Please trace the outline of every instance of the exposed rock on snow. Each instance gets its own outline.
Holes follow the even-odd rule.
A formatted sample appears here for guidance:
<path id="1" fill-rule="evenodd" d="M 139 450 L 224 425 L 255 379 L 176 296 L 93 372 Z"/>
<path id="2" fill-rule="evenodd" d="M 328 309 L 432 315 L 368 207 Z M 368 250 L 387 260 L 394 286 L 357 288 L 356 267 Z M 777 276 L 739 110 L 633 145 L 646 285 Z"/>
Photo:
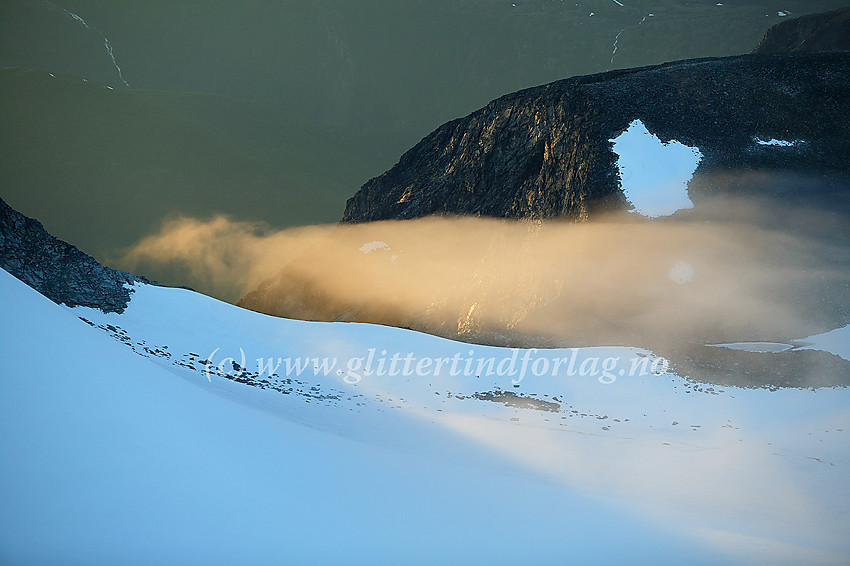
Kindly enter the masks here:
<path id="1" fill-rule="evenodd" d="M 136 282 L 153 283 L 145 278 L 105 267 L 77 248 L 50 235 L 39 222 L 17 212 L 0 199 L 0 266 L 19 279 L 57 303 L 63 303 L 69 306 L 86 306 L 100 309 L 106 312 L 122 312 L 127 306 L 131 291 L 126 285 Z"/>

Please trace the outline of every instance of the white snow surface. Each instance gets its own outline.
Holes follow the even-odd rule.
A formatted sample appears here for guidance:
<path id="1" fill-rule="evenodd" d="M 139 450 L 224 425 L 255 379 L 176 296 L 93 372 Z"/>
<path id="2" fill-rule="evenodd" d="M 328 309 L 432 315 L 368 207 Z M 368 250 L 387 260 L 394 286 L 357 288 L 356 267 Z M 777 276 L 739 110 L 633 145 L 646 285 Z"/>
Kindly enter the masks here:
<path id="1" fill-rule="evenodd" d="M 834 330 L 800 339 L 791 340 L 790 343 L 758 342 L 744 342 L 717 344 L 709 344 L 708 346 L 733 349 L 752 352 L 766 353 L 787 351 L 792 349 L 799 350 L 817 350 L 831 353 L 850 361 L 850 325 Z"/>
<path id="2" fill-rule="evenodd" d="M 846 388 L 772 391 L 694 385 L 673 374 L 628 376 L 628 359 L 658 360 L 646 349 L 618 347 L 531 351 L 476 346 L 383 326 L 284 320 L 244 310 L 187 290 L 136 285 L 128 309 L 121 315 L 55 305 L 0 269 L 0 308 L 2 312 L 0 399 L 0 563 L 405 563 L 633 562 L 676 563 L 845 563 L 850 555 L 847 478 L 850 393 Z M 285 395 L 282 369 L 261 388 L 223 378 L 215 368 L 228 368 L 230 356 L 251 372 L 257 358 L 334 356 L 343 361 L 363 357 L 372 349 L 431 359 L 458 355 L 540 360 L 570 356 L 579 368 L 588 360 L 619 358 L 608 372 L 617 378 L 606 384 L 594 375 L 527 375 L 517 383 L 509 375 L 437 375 L 433 368 L 418 375 L 361 375 L 354 381 L 346 371 L 293 374 Z M 554 411 L 512 407 L 471 396 L 496 389 L 559 404 Z"/>
<path id="3" fill-rule="evenodd" d="M 627 129 L 617 137 L 608 141 L 613 142 L 613 150 L 618 156 L 618 166 L 621 182 L 621 187 L 636 212 L 648 217 L 669 216 L 678 210 L 694 207 L 687 193 L 688 184 L 702 159 L 702 154 L 699 149 L 687 146 L 675 140 L 664 143 L 648 130 L 641 120 L 637 119 L 632 121 Z"/>
<path id="4" fill-rule="evenodd" d="M 798 349 L 809 349 L 820 350 L 832 353 L 841 357 L 846 360 L 850 361 L 850 325 L 836 329 L 820 334 L 794 341 L 800 345 Z"/>
<path id="5" fill-rule="evenodd" d="M 738 342 L 736 343 L 708 344 L 711 347 L 721 347 L 729 349 L 751 352 L 758 353 L 779 353 L 795 348 L 792 344 L 769 342 Z"/>

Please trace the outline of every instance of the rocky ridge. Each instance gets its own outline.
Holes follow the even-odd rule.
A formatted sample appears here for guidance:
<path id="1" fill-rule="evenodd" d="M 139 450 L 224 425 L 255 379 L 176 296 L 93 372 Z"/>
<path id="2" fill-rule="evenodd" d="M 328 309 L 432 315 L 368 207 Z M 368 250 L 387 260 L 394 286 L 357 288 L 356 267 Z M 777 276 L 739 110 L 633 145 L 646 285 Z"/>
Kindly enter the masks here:
<path id="1" fill-rule="evenodd" d="M 503 96 L 477 111 L 441 126 L 402 156 L 399 162 L 386 173 L 367 182 L 348 202 L 342 220 L 348 222 L 414 218 L 434 214 L 454 214 L 517 218 L 564 217 L 581 221 L 608 211 L 630 208 L 621 189 L 617 161 L 610 142 L 638 118 L 661 142 L 677 141 L 700 150 L 703 157 L 688 190 L 694 202 L 718 192 L 739 190 L 708 181 L 714 172 L 760 172 L 806 174 L 825 182 L 818 192 L 843 192 L 850 183 L 850 100 L 850 53 L 835 52 L 823 53 L 797 52 L 679 61 L 662 65 L 570 78 Z M 779 140 L 789 145 L 769 145 L 769 140 Z"/>
<path id="2" fill-rule="evenodd" d="M 0 198 L 0 266 L 7 271 L 58 304 L 65 304 L 71 307 L 83 306 L 101 309 L 105 312 L 123 312 L 128 305 L 132 291 L 129 287 L 135 283 L 157 284 L 145 278 L 106 267 L 74 246 L 54 237 L 47 232 L 41 223 L 16 211 Z"/>
<path id="3" fill-rule="evenodd" d="M 808 15 L 793 19 L 773 26 L 766 33 L 763 39 L 753 52 L 760 54 L 766 54 L 796 51 L 825 51 L 850 50 L 850 6 L 825 13 Z"/>

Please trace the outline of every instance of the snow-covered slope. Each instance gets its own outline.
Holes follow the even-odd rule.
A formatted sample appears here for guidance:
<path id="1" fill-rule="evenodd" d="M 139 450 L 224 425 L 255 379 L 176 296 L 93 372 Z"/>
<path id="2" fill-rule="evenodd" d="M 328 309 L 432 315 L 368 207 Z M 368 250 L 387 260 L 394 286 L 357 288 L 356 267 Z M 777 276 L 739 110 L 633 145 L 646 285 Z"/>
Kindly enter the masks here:
<path id="1" fill-rule="evenodd" d="M 671 374 L 652 353 L 633 348 L 528 351 L 472 346 L 398 329 L 368 325 L 290 321 L 246 311 L 186 290 L 137 285 L 123 315 L 56 306 L 3 271 L 0 275 L 2 318 L 0 397 L 0 562 L 195 563 L 202 560 L 214 563 L 511 563 L 548 561 L 700 563 L 735 562 L 845 562 L 850 555 L 847 478 L 850 392 L 846 389 L 767 391 L 697 386 Z M 298 373 L 295 359 L 314 358 Z"/>

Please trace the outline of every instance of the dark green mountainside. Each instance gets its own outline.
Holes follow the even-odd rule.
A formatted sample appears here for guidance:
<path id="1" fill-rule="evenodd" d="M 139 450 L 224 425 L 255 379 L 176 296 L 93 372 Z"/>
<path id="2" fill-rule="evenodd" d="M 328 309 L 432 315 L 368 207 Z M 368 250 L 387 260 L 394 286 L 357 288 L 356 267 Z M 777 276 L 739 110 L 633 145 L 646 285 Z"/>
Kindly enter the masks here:
<path id="1" fill-rule="evenodd" d="M 0 63 L 86 77 L 120 88 L 124 85 L 104 47 L 104 37 L 109 40 L 122 75 L 132 88 L 214 93 L 255 102 L 322 122 L 352 129 L 393 158 L 443 122 L 464 115 L 502 94 L 572 76 L 691 58 L 733 55 L 749 52 L 771 25 L 804 14 L 833 10 L 847 4 L 840 0 L 742 0 L 718 3 L 714 0 L 645 0 L 641 2 L 529 0 L 307 0 L 183 1 L 149 0 L 4 0 L 0 5 Z"/>
<path id="2" fill-rule="evenodd" d="M 223 213 L 246 219 L 275 219 L 282 225 L 329 222 L 338 219 L 340 204 L 350 193 L 350 186 L 368 175 L 357 158 L 358 149 L 328 128 L 257 105 L 213 95 L 115 89 L 90 81 L 38 71 L 8 68 L 0 70 L 0 183 L 3 198 L 19 211 L 39 217 L 53 233 L 100 257 L 117 247 L 129 245 L 156 227 L 166 215 L 182 214 L 195 217 Z"/>

